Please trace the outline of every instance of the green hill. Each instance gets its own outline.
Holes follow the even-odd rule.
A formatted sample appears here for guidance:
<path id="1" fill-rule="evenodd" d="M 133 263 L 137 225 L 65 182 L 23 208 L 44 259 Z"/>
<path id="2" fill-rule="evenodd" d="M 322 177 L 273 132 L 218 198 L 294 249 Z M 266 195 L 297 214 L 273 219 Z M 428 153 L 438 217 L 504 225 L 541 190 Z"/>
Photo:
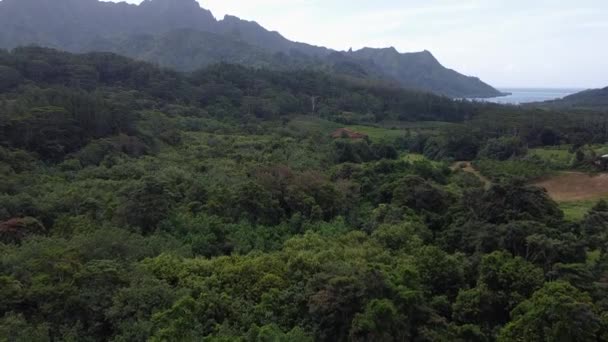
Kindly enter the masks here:
<path id="1" fill-rule="evenodd" d="M 601 89 L 593 89 L 587 90 L 571 95 L 559 100 L 544 102 L 543 105 L 555 108 L 570 109 L 583 109 L 604 110 L 608 110 L 608 87 Z"/>

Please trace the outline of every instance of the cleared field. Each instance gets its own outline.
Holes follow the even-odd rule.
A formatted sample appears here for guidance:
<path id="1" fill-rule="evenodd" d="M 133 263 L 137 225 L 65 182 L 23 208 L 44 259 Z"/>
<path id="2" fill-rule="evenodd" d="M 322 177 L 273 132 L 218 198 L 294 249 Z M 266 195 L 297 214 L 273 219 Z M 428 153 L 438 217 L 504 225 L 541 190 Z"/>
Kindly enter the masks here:
<path id="1" fill-rule="evenodd" d="M 597 204 L 597 200 L 591 200 L 587 201 L 565 202 L 559 203 L 559 207 L 564 213 L 566 219 L 572 221 L 579 221 L 584 218 L 587 213 Z"/>
<path id="2" fill-rule="evenodd" d="M 394 129 L 384 128 L 376 126 L 356 125 L 346 125 L 314 117 L 306 116 L 300 116 L 290 121 L 288 125 L 289 128 L 294 130 L 306 132 L 317 132 L 328 135 L 335 130 L 341 128 L 346 128 L 356 132 L 366 134 L 373 141 L 381 141 L 392 142 L 397 138 L 406 136 L 408 132 L 407 130 L 398 128 Z"/>
<path id="3" fill-rule="evenodd" d="M 461 126 L 461 124 L 448 122 L 438 121 L 418 121 L 414 122 L 396 121 L 383 121 L 377 125 L 379 125 L 385 128 L 390 128 L 420 130 L 432 130 L 450 127 L 454 127 Z"/>
<path id="4" fill-rule="evenodd" d="M 392 142 L 397 138 L 406 136 L 407 131 L 400 129 L 389 129 L 371 126 L 356 125 L 354 126 L 346 126 L 346 128 L 350 129 L 356 132 L 362 133 L 368 135 L 372 141 L 388 141 Z"/>
<path id="5" fill-rule="evenodd" d="M 553 199 L 559 202 L 567 202 L 593 200 L 601 199 L 608 196 L 608 174 L 597 174 L 597 175 L 579 172 L 564 172 L 543 181 L 535 183 L 535 185 L 545 188 Z"/>
<path id="6" fill-rule="evenodd" d="M 328 134 L 337 129 L 343 127 L 343 126 L 337 123 L 319 118 L 315 117 L 307 116 L 299 116 L 290 121 L 288 125 L 289 128 L 298 131 L 302 131 L 311 133 L 314 132 L 319 132 L 323 134 Z"/>
<path id="7" fill-rule="evenodd" d="M 291 130 L 303 132 L 329 134 L 335 130 L 341 128 L 346 128 L 356 132 L 365 134 L 374 142 L 380 142 L 380 141 L 392 143 L 395 139 L 409 135 L 415 135 L 423 132 L 427 134 L 431 134 L 444 128 L 460 126 L 459 124 L 437 121 L 399 122 L 401 121 L 387 121 L 371 124 L 347 125 L 327 120 L 317 117 L 302 115 L 292 119 L 287 126 Z"/>
<path id="8" fill-rule="evenodd" d="M 564 172 L 546 180 L 534 184 L 544 188 L 548 191 L 549 196 L 559 203 L 560 208 L 563 210 L 566 219 L 576 221 L 581 220 L 600 199 L 608 199 L 608 174 L 592 174 L 577 172 Z"/>
<path id="9" fill-rule="evenodd" d="M 528 155 L 537 157 L 542 160 L 549 165 L 551 169 L 562 170 L 570 168 L 572 164 L 574 157 L 574 153 L 569 152 L 569 146 L 564 145 L 557 148 L 541 148 L 531 149 L 528 151 Z"/>

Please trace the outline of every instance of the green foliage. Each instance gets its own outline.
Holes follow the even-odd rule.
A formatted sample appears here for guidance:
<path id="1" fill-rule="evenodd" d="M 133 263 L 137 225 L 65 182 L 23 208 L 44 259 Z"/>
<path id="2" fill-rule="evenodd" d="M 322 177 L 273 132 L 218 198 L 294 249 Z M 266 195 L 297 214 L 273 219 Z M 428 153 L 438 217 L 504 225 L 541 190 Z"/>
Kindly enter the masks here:
<path id="1" fill-rule="evenodd" d="M 510 323 L 500 332 L 498 341 L 517 341 L 521 340 L 532 341 L 598 341 L 601 326 L 600 318 L 595 311 L 590 297 L 567 283 L 561 282 L 547 283 L 543 288 L 536 292 L 530 300 L 523 303 L 513 311 L 514 320 Z"/>
<path id="2" fill-rule="evenodd" d="M 18 71 L 24 79 L 0 96 L 0 341 L 439 341 L 554 340 L 563 335 L 568 340 L 602 340 L 606 330 L 608 207 L 604 202 L 587 204 L 578 221 L 566 221 L 558 205 L 543 191 L 515 178 L 529 178 L 554 167 L 536 150 L 537 157 L 521 157 L 522 147 L 534 140 L 549 142 L 566 138 L 571 126 L 541 131 L 522 130 L 518 138 L 512 138 L 514 130 L 480 131 L 487 123 L 476 116 L 462 124 L 398 122 L 396 117 L 459 120 L 469 111 L 483 111 L 475 103 L 461 104 L 367 84 L 356 84 L 321 73 L 254 70 L 228 65 L 215 66 L 192 75 L 183 75 L 108 54 L 71 55 L 38 48 L 27 48 L 0 55 L 0 62 Z M 328 120 L 385 121 L 356 129 L 373 133 L 368 140 L 333 139 L 330 134 L 345 124 Z M 467 170 L 452 170 L 445 161 L 476 158 L 480 149 L 486 158 L 474 162 L 494 183 L 486 185 Z M 318 105 L 322 118 L 304 115 L 317 88 L 329 94 Z M 386 123 L 404 128 L 383 132 Z M 391 139 L 405 132 L 393 145 Z"/>
<path id="3" fill-rule="evenodd" d="M 485 176 L 494 181 L 503 181 L 513 179 L 518 179 L 528 181 L 538 179 L 550 173 L 550 170 L 545 163 L 538 159 L 532 157 L 529 158 L 501 161 L 487 159 L 476 161 L 474 164 L 477 169 Z"/>
<path id="4" fill-rule="evenodd" d="M 18 70 L 7 66 L 0 66 L 0 91 L 7 91 L 18 85 L 22 81 L 22 77 Z"/>
<path id="5" fill-rule="evenodd" d="M 44 325 L 37 326 L 29 323 L 24 319 L 23 315 L 20 315 L 12 313 L 7 313 L 0 321 L 0 338 L 4 341 L 23 341 L 42 342 L 51 341 L 48 332 L 48 328 Z"/>
<path id="6" fill-rule="evenodd" d="M 465 200 L 462 203 L 468 212 L 465 215 L 475 220 L 492 223 L 505 223 L 516 220 L 530 220 L 547 221 L 558 220 L 562 218 L 563 214 L 559 209 L 557 203 L 550 199 L 544 190 L 517 182 L 496 184 L 486 191 L 474 190 L 469 192 L 464 195 Z"/>
<path id="7" fill-rule="evenodd" d="M 582 109 L 605 110 L 608 106 L 608 87 L 601 89 L 590 89 L 565 97 L 565 98 L 548 102 L 545 106 L 551 108 L 567 109 L 575 108 Z"/>
<path id="8" fill-rule="evenodd" d="M 527 151 L 526 147 L 520 139 L 516 137 L 501 137 L 501 138 L 489 140 L 483 148 L 479 153 L 479 157 L 489 159 L 502 161 L 521 156 L 525 155 Z"/>
<path id="9" fill-rule="evenodd" d="M 479 277 L 475 288 L 460 292 L 453 307 L 453 314 L 456 321 L 466 324 L 472 324 L 484 322 L 483 327 L 490 334 L 496 326 L 500 326 L 509 321 L 510 311 L 523 301 L 531 296 L 533 292 L 540 288 L 544 281 L 543 270 L 519 257 L 512 258 L 509 254 L 502 252 L 495 252 L 483 257 L 479 271 Z"/>
<path id="10" fill-rule="evenodd" d="M 120 199 L 119 209 L 117 213 L 121 222 L 140 228 L 144 232 L 149 232 L 154 230 L 157 224 L 167 216 L 171 208 L 175 195 L 171 193 L 167 186 L 156 179 L 150 178 L 142 180 L 142 182 L 129 187 L 122 191 Z"/>
<path id="11" fill-rule="evenodd" d="M 572 167 L 574 159 L 572 153 L 568 150 L 567 146 L 561 146 L 557 148 L 553 147 L 549 147 L 533 149 L 529 150 L 528 153 L 530 156 L 534 156 L 539 158 L 545 163 L 546 163 L 551 170 L 564 170 Z"/>
<path id="12" fill-rule="evenodd" d="M 407 317 L 401 317 L 395 305 L 389 300 L 374 300 L 369 303 L 362 314 L 357 315 L 353 321 L 350 333 L 350 341 L 402 341 L 410 339 L 407 333 L 410 327 L 403 326 L 407 321 Z"/>

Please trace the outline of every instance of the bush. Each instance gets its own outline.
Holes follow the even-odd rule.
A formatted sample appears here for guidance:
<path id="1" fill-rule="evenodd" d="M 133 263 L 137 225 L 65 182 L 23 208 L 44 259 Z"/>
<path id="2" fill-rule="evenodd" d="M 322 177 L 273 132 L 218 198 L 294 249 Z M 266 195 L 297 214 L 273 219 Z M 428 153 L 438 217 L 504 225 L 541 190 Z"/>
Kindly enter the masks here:
<path id="1" fill-rule="evenodd" d="M 497 139 L 490 139 L 479 153 L 478 157 L 484 159 L 490 159 L 502 161 L 525 155 L 527 151 L 527 148 L 519 137 L 502 137 Z"/>

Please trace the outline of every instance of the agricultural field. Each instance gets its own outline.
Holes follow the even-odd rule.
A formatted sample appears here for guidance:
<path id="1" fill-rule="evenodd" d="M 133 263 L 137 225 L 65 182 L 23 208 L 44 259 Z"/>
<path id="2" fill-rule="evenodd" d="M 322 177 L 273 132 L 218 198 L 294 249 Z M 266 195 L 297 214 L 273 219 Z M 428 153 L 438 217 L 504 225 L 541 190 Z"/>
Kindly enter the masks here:
<path id="1" fill-rule="evenodd" d="M 408 131 L 401 129 L 390 129 L 372 126 L 354 125 L 356 126 L 345 126 L 350 130 L 367 135 L 372 141 L 377 142 L 382 141 L 389 142 L 393 142 L 395 139 L 407 136 Z"/>
<path id="2" fill-rule="evenodd" d="M 583 148 L 585 159 L 578 163 L 576 153 L 572 151 L 571 145 L 560 145 L 560 146 L 529 149 L 524 157 L 500 161 L 498 160 L 485 159 L 474 161 L 472 169 L 465 167 L 463 170 L 482 175 L 495 182 L 508 179 L 519 178 L 539 187 L 546 189 L 550 197 L 557 202 L 568 220 L 575 221 L 582 219 L 597 202 L 602 199 L 608 199 L 608 174 L 600 172 L 592 163 L 595 157 L 608 153 L 608 145 L 589 145 Z"/>
<path id="3" fill-rule="evenodd" d="M 417 121 L 413 122 L 401 121 L 384 121 L 378 124 L 383 128 L 398 129 L 404 129 L 419 130 L 430 131 L 445 128 L 456 127 L 463 125 L 459 123 L 446 122 L 440 121 Z"/>
<path id="4" fill-rule="evenodd" d="M 322 119 L 322 118 L 306 116 L 298 116 L 293 119 L 286 125 L 289 130 L 296 131 L 306 133 L 320 133 L 325 135 L 329 135 L 333 131 L 344 126 L 334 122 L 330 121 Z"/>
<path id="5" fill-rule="evenodd" d="M 451 127 L 456 127 L 460 125 L 454 123 L 438 121 L 403 122 L 397 122 L 389 121 L 387 122 L 382 122 L 372 126 L 363 125 L 347 126 L 345 127 L 361 133 L 367 134 L 373 141 L 382 141 L 391 142 L 398 138 L 418 134 L 429 134 L 438 133 L 443 129 Z"/>
<path id="6" fill-rule="evenodd" d="M 567 219 L 574 220 L 581 220 L 593 206 L 601 199 L 608 199 L 608 174 L 591 174 L 580 172 L 564 172 L 555 176 L 534 184 L 546 189 L 550 197 L 559 203 L 560 207 L 564 212 Z"/>
<path id="7" fill-rule="evenodd" d="M 551 197 L 558 202 L 567 202 L 591 200 L 596 200 L 608 196 L 608 174 L 600 174 L 596 175 L 579 172 L 563 172 L 553 177 L 535 184 L 546 189 Z"/>
<path id="8" fill-rule="evenodd" d="M 301 116 L 290 121 L 287 127 L 291 130 L 306 132 L 310 134 L 319 133 L 324 135 L 328 135 L 337 129 L 341 128 L 345 128 L 355 132 L 367 135 L 372 141 L 377 142 L 383 141 L 386 142 L 393 142 L 396 138 L 405 137 L 410 131 L 404 128 L 386 128 L 378 126 L 358 125 L 346 125 L 326 120 L 321 118 Z"/>

